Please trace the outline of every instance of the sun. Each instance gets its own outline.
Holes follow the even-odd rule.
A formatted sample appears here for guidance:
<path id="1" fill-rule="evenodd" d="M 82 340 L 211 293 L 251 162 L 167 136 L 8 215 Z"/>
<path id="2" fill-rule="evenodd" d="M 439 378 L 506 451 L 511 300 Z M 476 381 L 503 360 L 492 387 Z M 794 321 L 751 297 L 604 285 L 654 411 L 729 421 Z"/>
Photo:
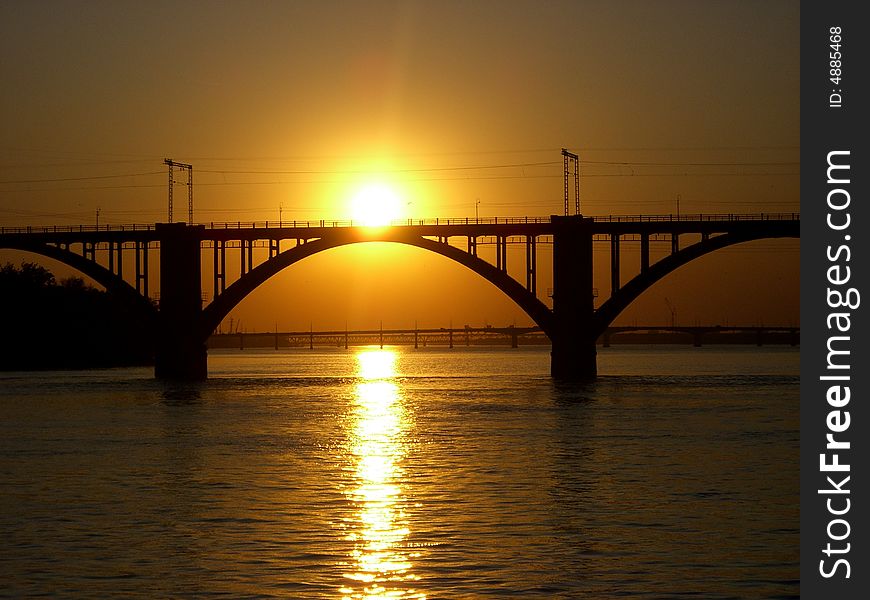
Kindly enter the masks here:
<path id="1" fill-rule="evenodd" d="M 363 186 L 352 198 L 350 206 L 351 218 L 355 224 L 371 227 L 380 227 L 389 225 L 392 221 L 401 217 L 401 201 L 397 192 L 387 184 L 376 183 Z"/>

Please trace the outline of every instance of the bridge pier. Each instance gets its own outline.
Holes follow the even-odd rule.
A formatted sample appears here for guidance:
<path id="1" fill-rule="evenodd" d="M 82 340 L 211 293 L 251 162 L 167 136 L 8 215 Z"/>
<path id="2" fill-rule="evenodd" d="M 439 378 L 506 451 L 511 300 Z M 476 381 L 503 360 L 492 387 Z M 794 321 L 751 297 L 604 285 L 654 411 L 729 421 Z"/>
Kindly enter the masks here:
<path id="1" fill-rule="evenodd" d="M 551 373 L 554 378 L 566 380 L 588 380 L 597 376 L 596 337 L 593 327 L 594 308 L 593 287 L 593 245 L 592 219 L 577 216 L 551 217 L 554 228 L 553 243 L 553 307 L 554 327 L 550 336 L 552 344 L 551 359 Z"/>
<path id="2" fill-rule="evenodd" d="M 595 379 L 597 375 L 597 353 L 595 345 L 584 342 L 571 345 L 554 343 L 551 353 L 551 375 L 554 379 L 566 381 L 583 381 Z"/>
<path id="3" fill-rule="evenodd" d="M 206 341 L 199 330 L 202 304 L 201 287 L 200 243 L 199 236 L 192 235 L 192 228 L 180 222 L 179 224 L 156 224 L 160 237 L 160 299 L 159 322 L 155 360 L 155 376 L 160 379 L 203 380 L 207 378 L 207 356 Z"/>

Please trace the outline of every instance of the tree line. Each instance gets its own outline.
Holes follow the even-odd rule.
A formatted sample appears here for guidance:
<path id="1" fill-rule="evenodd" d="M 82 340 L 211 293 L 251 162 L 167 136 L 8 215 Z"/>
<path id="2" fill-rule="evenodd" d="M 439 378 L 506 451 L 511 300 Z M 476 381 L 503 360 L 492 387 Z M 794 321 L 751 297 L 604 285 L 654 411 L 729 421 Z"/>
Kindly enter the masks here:
<path id="1" fill-rule="evenodd" d="M 78 276 L 57 280 L 52 272 L 36 263 L 24 262 L 19 267 L 7 262 L 0 270 L 0 370 L 63 369 L 126 366 L 153 363 L 153 332 L 141 317 L 111 295 L 88 284 Z"/>

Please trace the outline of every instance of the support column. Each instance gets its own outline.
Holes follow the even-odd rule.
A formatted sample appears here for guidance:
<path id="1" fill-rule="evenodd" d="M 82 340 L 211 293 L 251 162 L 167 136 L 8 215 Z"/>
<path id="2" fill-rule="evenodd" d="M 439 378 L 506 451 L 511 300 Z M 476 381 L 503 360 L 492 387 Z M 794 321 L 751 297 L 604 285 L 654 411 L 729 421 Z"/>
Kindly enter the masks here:
<path id="1" fill-rule="evenodd" d="M 136 290 L 147 298 L 149 293 L 148 286 L 148 280 L 149 276 L 148 269 L 148 241 L 137 241 L 135 244 L 135 272 Z"/>
<path id="2" fill-rule="evenodd" d="M 536 294 L 536 237 L 530 234 L 526 239 L 526 289 L 535 296 Z"/>
<path id="3" fill-rule="evenodd" d="M 214 292 L 213 299 L 218 297 L 218 295 L 224 291 L 226 286 L 226 279 L 225 275 L 226 271 L 226 242 L 222 240 L 213 240 L 213 282 Z"/>
<path id="4" fill-rule="evenodd" d="M 611 236 L 611 297 L 617 293 L 620 287 L 620 265 L 619 242 L 619 234 L 613 233 Z"/>
<path id="5" fill-rule="evenodd" d="M 149 241 L 143 241 L 142 249 L 143 287 L 143 294 L 147 299 L 149 296 Z"/>
<path id="6" fill-rule="evenodd" d="M 212 300 L 215 300 L 219 294 L 219 286 L 220 284 L 219 279 L 220 275 L 219 266 L 219 243 L 216 239 L 212 241 L 213 265 L 213 293 Z"/>
<path id="7" fill-rule="evenodd" d="M 160 235 L 160 289 L 159 332 L 155 364 L 155 377 L 163 379 L 203 380 L 207 378 L 207 356 L 206 341 L 199 329 L 202 303 L 201 290 L 200 241 L 202 226 L 189 226 L 183 223 L 157 224 L 157 230 Z"/>
<path id="8" fill-rule="evenodd" d="M 499 260 L 500 270 L 506 273 L 507 271 L 507 236 L 501 236 L 497 238 L 497 248 L 499 252 Z"/>
<path id="9" fill-rule="evenodd" d="M 648 271 L 650 258 L 649 234 L 645 233 L 641 235 L 640 265 L 641 274 Z"/>
<path id="10" fill-rule="evenodd" d="M 501 270 L 507 273 L 507 235 L 501 237 Z"/>
<path id="11" fill-rule="evenodd" d="M 135 280 L 136 290 L 138 293 L 142 293 L 141 286 L 143 277 L 142 268 L 142 246 L 143 242 L 137 241 L 135 243 Z"/>
<path id="12" fill-rule="evenodd" d="M 225 289 L 226 285 L 226 241 L 220 241 L 220 290 L 221 294 Z"/>
<path id="13" fill-rule="evenodd" d="M 554 329 L 550 334 L 552 343 L 551 364 L 551 373 L 554 378 L 576 380 L 593 379 L 597 374 L 595 338 L 592 329 L 593 307 L 593 283 L 592 220 L 577 215 L 568 217 L 551 216 L 554 226 L 553 249 L 553 301 Z"/>

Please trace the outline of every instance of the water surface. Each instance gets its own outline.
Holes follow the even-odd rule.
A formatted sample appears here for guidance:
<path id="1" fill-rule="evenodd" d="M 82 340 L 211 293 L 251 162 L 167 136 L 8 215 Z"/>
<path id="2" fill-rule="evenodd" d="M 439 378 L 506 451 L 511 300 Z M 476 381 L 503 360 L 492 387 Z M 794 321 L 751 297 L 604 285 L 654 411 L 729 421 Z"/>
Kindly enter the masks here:
<path id="1" fill-rule="evenodd" d="M 547 349 L 380 349 L 210 352 L 210 381 L 178 386 L 154 381 L 148 369 L 0 374 L 0 595 L 19 596 L 45 594 L 81 597 L 480 598 L 636 598 L 798 598 L 798 350 L 789 348 L 639 347 L 604 348 L 598 358 L 602 377 L 588 385 L 556 386 L 548 376 Z"/>

